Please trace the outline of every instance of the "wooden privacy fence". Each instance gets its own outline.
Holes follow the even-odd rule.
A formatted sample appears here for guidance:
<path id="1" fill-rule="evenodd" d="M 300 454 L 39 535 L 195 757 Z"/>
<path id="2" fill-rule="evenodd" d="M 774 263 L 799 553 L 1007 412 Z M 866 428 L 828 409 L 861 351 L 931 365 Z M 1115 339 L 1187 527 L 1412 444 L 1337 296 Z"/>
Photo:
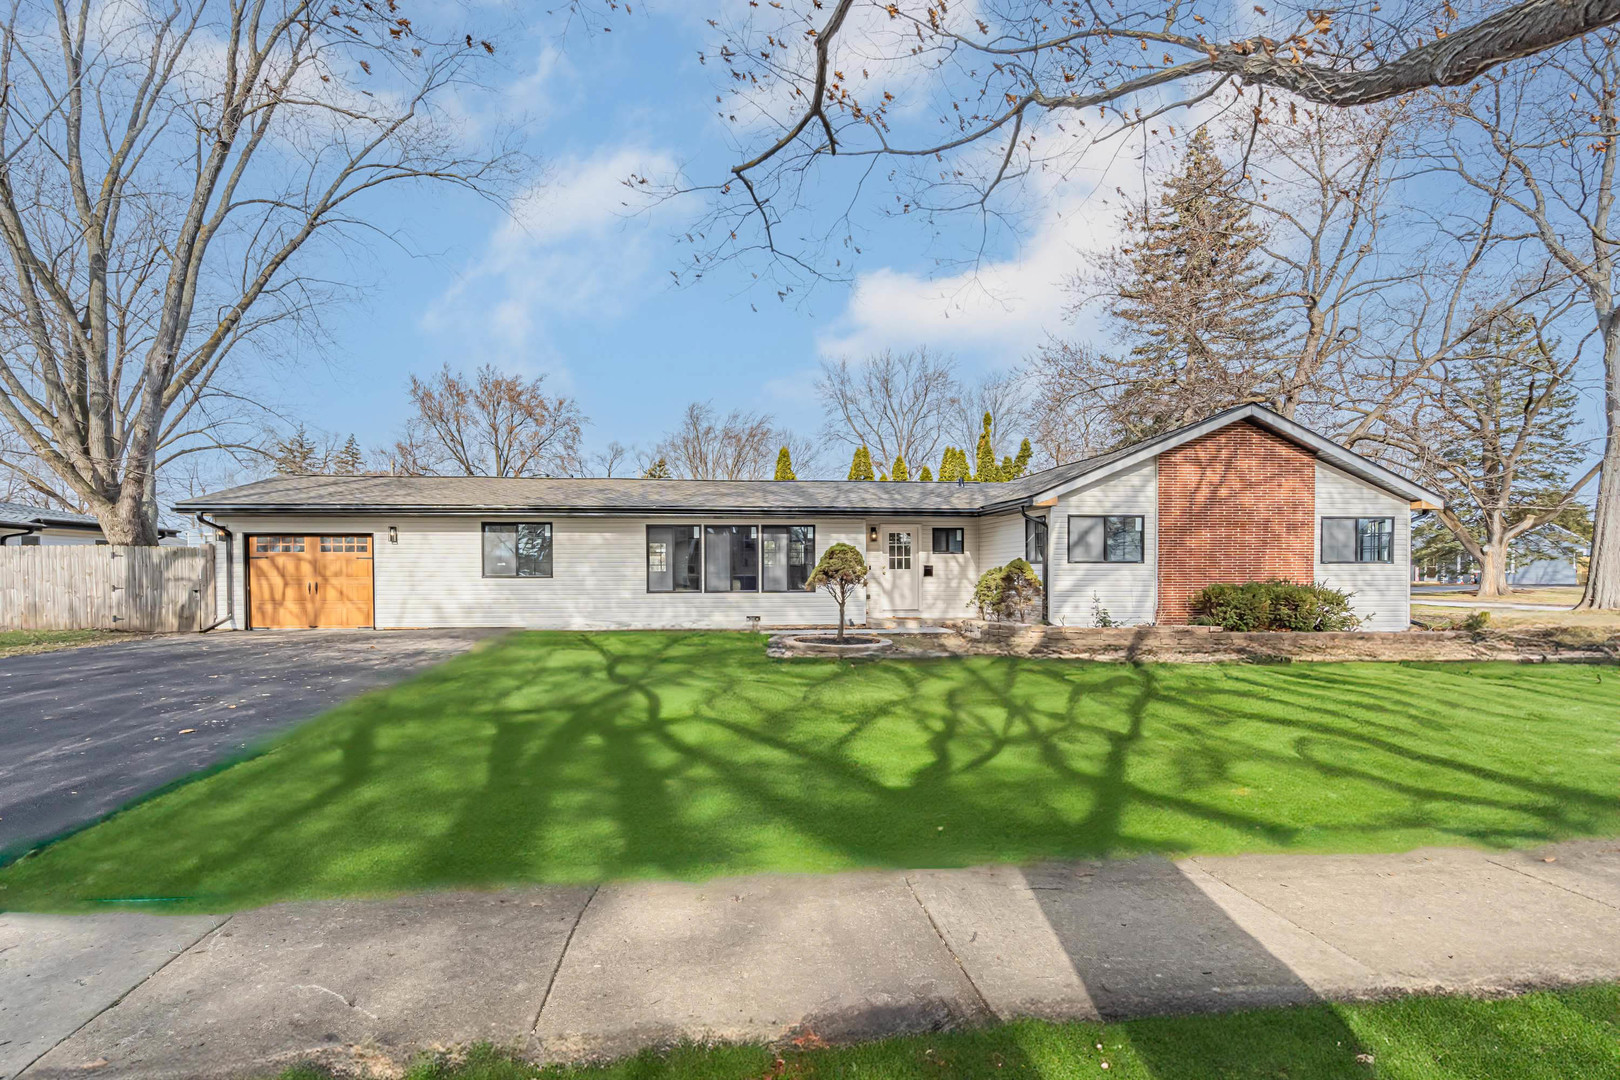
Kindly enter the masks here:
<path id="1" fill-rule="evenodd" d="M 0 629 L 44 630 L 111 629 L 144 632 L 196 631 L 215 621 L 213 547 L 153 547 L 65 545 L 30 547 L 0 547 Z"/>

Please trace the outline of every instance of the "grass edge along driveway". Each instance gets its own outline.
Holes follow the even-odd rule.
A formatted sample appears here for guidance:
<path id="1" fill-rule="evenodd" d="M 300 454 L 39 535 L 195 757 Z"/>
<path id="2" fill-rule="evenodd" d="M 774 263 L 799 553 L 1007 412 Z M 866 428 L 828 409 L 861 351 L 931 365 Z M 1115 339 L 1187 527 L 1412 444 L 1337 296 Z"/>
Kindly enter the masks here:
<path id="1" fill-rule="evenodd" d="M 518 634 L 341 706 L 278 739 L 256 757 L 157 796 L 0 870 L 0 909 L 73 910 L 134 903 L 146 908 L 226 910 L 290 898 L 383 894 L 431 888 L 838 870 L 857 866 L 935 867 L 1137 854 L 1394 851 L 1429 845 L 1515 846 L 1620 832 L 1620 670 L 1591 665 L 1445 664 L 1123 665 L 991 657 L 867 662 L 767 659 L 759 636 L 723 633 L 533 633 Z"/>
<path id="2" fill-rule="evenodd" d="M 743 1078 L 930 1080 L 991 1077 L 1030 1080 L 1107 1077 L 1113 1080 L 1377 1080 L 1567 1080 L 1620 1076 L 1620 987 L 1603 985 L 1490 1001 L 1461 997 L 1413 997 L 1371 1004 L 1320 1005 L 1216 1015 L 1149 1018 L 1109 1024 L 1026 1021 L 823 1049 L 810 1037 L 786 1047 L 685 1045 L 666 1051 L 649 1051 L 613 1064 L 539 1068 L 489 1047 L 478 1047 L 458 1059 L 426 1056 L 407 1071 L 403 1080 L 737 1080 Z M 281 1072 L 279 1080 L 329 1080 L 333 1075 L 311 1065 Z"/>

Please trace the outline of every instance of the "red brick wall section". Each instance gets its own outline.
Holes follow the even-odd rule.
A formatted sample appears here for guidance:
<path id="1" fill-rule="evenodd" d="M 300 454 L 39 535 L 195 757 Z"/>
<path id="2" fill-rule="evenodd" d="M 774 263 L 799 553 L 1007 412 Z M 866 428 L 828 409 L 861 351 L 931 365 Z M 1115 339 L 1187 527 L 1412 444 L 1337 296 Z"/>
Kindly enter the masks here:
<path id="1" fill-rule="evenodd" d="M 1314 571 L 1315 455 L 1247 421 L 1233 424 L 1161 454 L 1158 461 L 1159 624 L 1186 624 L 1191 616 L 1189 599 L 1207 585 L 1279 578 L 1309 583 Z"/>

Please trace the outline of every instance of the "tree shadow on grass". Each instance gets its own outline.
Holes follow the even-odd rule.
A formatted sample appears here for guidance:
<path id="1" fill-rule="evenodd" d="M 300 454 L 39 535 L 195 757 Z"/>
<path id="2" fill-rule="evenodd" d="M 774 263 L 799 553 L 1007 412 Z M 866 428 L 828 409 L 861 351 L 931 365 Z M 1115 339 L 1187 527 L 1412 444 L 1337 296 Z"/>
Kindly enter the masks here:
<path id="1" fill-rule="evenodd" d="M 0 873 L 5 904 L 70 905 L 94 895 L 224 895 L 241 904 L 292 896 L 518 882 L 574 883 L 643 876 L 689 878 L 764 870 L 947 866 L 1155 852 L 1281 850 L 1345 840 L 1354 850 L 1457 838 L 1480 844 L 1522 843 L 1619 828 L 1614 751 L 1603 756 L 1600 711 L 1617 705 L 1613 679 L 1564 701 L 1570 674 L 1527 668 L 1528 689 L 1488 668 L 1474 676 L 1397 667 L 1095 664 L 1006 658 L 778 662 L 765 659 L 756 637 L 697 633 L 519 634 L 393 688 L 362 697 L 293 732 L 256 759 L 150 801 Z M 1557 748 L 1589 745 L 1600 752 L 1555 754 Z M 1530 710 L 1554 716 L 1526 724 Z"/>

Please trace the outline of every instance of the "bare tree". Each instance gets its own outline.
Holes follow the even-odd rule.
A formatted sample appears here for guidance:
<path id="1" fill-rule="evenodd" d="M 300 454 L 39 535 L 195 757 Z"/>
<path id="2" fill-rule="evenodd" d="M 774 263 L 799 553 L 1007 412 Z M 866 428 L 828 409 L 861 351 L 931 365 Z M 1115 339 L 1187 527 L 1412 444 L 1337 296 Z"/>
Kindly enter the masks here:
<path id="1" fill-rule="evenodd" d="M 712 238 L 711 259 L 759 249 L 797 271 L 839 273 L 856 249 L 850 208 L 841 203 L 826 228 L 805 228 L 794 216 L 814 213 L 805 173 L 842 168 L 857 201 L 881 197 L 897 214 L 966 212 L 995 218 L 997 191 L 1123 127 L 1150 124 L 1177 108 L 1247 90 L 1248 96 L 1285 95 L 1328 106 L 1365 106 L 1429 87 L 1462 85 L 1506 61 L 1531 55 L 1620 20 L 1620 1 L 1525 0 L 1459 15 L 1453 6 L 1356 0 L 1332 9 L 1172 0 L 1099 5 L 1083 0 L 1005 0 L 992 4 L 946 4 L 933 0 L 801 0 L 750 6 L 743 22 L 724 24 L 712 56 L 732 96 L 720 114 L 735 123 L 746 148 L 715 192 L 713 216 L 699 235 Z"/>
<path id="2" fill-rule="evenodd" d="M 775 427 L 771 416 L 736 409 L 721 417 L 710 402 L 694 402 L 688 406 L 678 427 L 667 434 L 643 460 L 643 473 L 656 462 L 664 462 L 675 478 L 697 480 L 760 480 L 772 477 L 779 448 L 791 438 Z"/>
<path id="3" fill-rule="evenodd" d="M 1443 103 L 1453 122 L 1444 161 L 1465 184 L 1477 191 L 1490 192 L 1521 219 L 1550 259 L 1581 287 L 1592 318 L 1592 332 L 1603 361 L 1605 438 L 1594 518 L 1593 546 L 1583 608 L 1620 609 L 1620 259 L 1620 224 L 1613 212 L 1619 190 L 1616 157 L 1620 150 L 1620 35 L 1604 33 L 1587 37 L 1532 64 L 1489 78 L 1467 91 L 1446 96 Z"/>
<path id="4" fill-rule="evenodd" d="M 546 395 L 543 375 L 530 379 L 500 373 L 491 365 L 481 366 L 470 380 L 446 366 L 429 381 L 410 378 L 410 395 L 416 411 L 394 449 L 395 468 L 406 475 L 527 476 L 575 476 L 581 471 L 580 442 L 584 417 L 572 397 Z"/>
<path id="5" fill-rule="evenodd" d="M 956 422 L 960 391 L 953 359 L 923 347 L 905 352 L 885 350 L 855 363 L 847 359 L 824 363 L 815 387 L 824 407 L 826 438 L 854 447 L 864 446 L 885 466 L 897 457 L 918 465 L 932 461 L 948 428 Z M 977 434 L 977 421 L 970 428 Z"/>
<path id="6" fill-rule="evenodd" d="M 617 440 L 609 441 L 605 448 L 592 456 L 591 461 L 593 472 L 607 478 L 613 478 L 616 471 L 623 471 L 630 463 L 635 452 L 632 447 L 628 447 Z"/>
<path id="7" fill-rule="evenodd" d="M 282 322 L 307 318 L 331 293 L 317 277 L 302 271 L 301 255 L 367 228 L 368 192 L 419 180 L 489 191 L 507 154 L 463 148 L 461 129 L 439 106 L 494 49 L 457 28 L 434 35 L 389 4 L 334 0 L 187 0 L 157 6 L 57 0 L 13 5 L 0 30 L 0 306 L 0 415 L 48 470 L 55 493 L 94 512 L 112 543 L 156 544 L 158 468 L 191 445 L 209 446 L 207 407 L 233 354 Z"/>
<path id="8" fill-rule="evenodd" d="M 1419 382 L 1419 396 L 1410 409 L 1385 424 L 1385 442 L 1403 452 L 1413 472 L 1447 495 L 1447 504 L 1436 515 L 1480 568 L 1479 597 L 1495 597 L 1505 593 L 1509 546 L 1519 538 L 1563 517 L 1599 471 L 1598 464 L 1579 470 L 1586 451 L 1573 436 L 1577 395 L 1573 382 L 1580 357 L 1576 352 L 1561 357 L 1536 318 L 1520 316 L 1501 319 L 1470 341 L 1459 357 L 1434 365 Z"/>

